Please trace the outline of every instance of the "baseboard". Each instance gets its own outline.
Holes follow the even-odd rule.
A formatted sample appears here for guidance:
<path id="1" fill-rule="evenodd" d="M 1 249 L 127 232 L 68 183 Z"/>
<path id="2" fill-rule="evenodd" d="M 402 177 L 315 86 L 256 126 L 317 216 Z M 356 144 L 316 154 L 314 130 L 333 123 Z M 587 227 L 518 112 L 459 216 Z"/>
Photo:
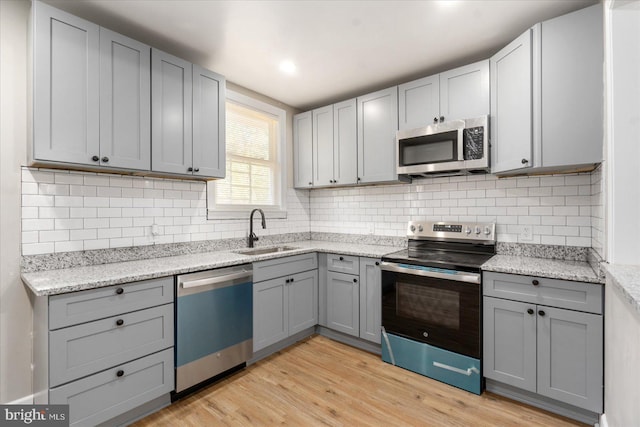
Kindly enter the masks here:
<path id="1" fill-rule="evenodd" d="M 599 427 L 608 427 L 608 423 L 606 418 L 606 414 L 601 414 L 599 421 Z"/>
<path id="2" fill-rule="evenodd" d="M 379 355 L 381 354 L 381 345 L 376 343 L 346 334 L 318 325 L 316 331 L 319 334 L 326 337 L 350 346 L 372 353 Z"/>
<path id="3" fill-rule="evenodd" d="M 494 381 L 490 379 L 486 379 L 486 391 L 494 393 L 544 410 L 569 418 L 591 425 L 597 425 L 600 415 L 597 413 L 570 405 L 524 390 L 519 389 L 513 386 Z"/>
<path id="4" fill-rule="evenodd" d="M 13 401 L 6 403 L 9 405 L 30 405 L 34 404 L 34 395 L 32 394 Z"/>

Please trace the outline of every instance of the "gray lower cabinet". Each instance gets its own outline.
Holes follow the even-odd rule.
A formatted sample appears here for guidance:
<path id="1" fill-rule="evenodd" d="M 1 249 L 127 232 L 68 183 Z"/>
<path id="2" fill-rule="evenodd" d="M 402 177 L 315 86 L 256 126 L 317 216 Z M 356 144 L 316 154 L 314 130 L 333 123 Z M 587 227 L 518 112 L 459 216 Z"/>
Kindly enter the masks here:
<path id="1" fill-rule="evenodd" d="M 379 344 L 380 340 L 381 320 L 381 275 L 378 259 L 336 254 L 321 254 L 321 260 L 320 266 L 322 270 L 321 278 L 323 282 L 320 287 L 320 324 L 325 327 Z"/>
<path id="2" fill-rule="evenodd" d="M 318 322 L 318 280 L 317 257 L 315 253 L 307 254 L 259 262 L 254 263 L 253 305 L 253 349 L 254 353 L 308 328 L 315 326 Z"/>
<path id="3" fill-rule="evenodd" d="M 597 413 L 603 413 L 603 338 L 602 285 L 497 273 L 484 272 L 483 323 L 484 327 L 483 360 L 484 377 Z M 556 307 L 544 304 L 555 300 L 562 301 Z"/>
<path id="4" fill-rule="evenodd" d="M 91 426 L 108 421 L 155 399 L 166 397 L 167 402 L 174 387 L 174 306 L 173 277 L 168 277 L 46 297 L 37 297 L 34 308 L 34 380 L 35 404 L 70 404 L 70 426 Z"/>

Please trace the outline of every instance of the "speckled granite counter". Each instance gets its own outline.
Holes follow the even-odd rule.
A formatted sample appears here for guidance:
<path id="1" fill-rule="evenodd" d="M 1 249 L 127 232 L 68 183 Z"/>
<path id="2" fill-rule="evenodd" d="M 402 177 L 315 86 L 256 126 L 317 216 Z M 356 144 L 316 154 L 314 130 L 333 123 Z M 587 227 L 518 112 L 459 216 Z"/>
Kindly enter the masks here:
<path id="1" fill-rule="evenodd" d="M 385 254 L 399 250 L 397 246 L 359 244 L 312 240 L 287 243 L 286 245 L 298 248 L 290 251 L 253 256 L 239 254 L 232 251 L 218 251 L 131 261 L 26 273 L 21 274 L 23 281 L 35 295 L 40 296 L 59 294 L 148 279 L 253 262 L 263 260 L 312 252 L 338 253 L 348 255 L 371 257 L 379 257 Z"/>
<path id="2" fill-rule="evenodd" d="M 607 272 L 607 283 L 613 286 L 628 302 L 639 314 L 640 312 L 640 265 L 617 265 L 607 265 L 605 268 Z"/>
<path id="3" fill-rule="evenodd" d="M 601 278 L 596 274 L 588 262 L 528 257 L 524 256 L 497 255 L 482 265 L 482 270 L 497 272 L 526 275 L 544 277 L 558 279 L 596 283 L 603 283 Z"/>

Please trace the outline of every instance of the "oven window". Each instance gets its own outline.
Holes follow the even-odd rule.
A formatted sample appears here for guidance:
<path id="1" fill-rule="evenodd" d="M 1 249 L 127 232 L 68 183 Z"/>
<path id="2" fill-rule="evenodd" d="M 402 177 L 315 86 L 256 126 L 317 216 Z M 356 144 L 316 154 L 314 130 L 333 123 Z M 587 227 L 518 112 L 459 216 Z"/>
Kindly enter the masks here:
<path id="1" fill-rule="evenodd" d="M 459 292 L 422 286 L 409 283 L 397 282 L 397 301 L 396 305 L 397 315 L 403 317 L 425 322 L 431 325 L 438 325 L 455 330 L 459 330 L 460 326 L 460 296 Z"/>

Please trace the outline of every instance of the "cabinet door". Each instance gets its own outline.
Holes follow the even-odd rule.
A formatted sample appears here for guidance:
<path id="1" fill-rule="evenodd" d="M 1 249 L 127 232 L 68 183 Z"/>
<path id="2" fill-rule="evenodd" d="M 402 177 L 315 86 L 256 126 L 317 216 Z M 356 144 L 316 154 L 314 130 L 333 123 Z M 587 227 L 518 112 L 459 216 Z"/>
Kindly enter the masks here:
<path id="1" fill-rule="evenodd" d="M 360 310 L 360 337 L 379 344 L 381 343 L 381 273 L 379 265 L 379 260 L 366 258 L 361 258 L 360 263 L 360 285 L 359 294 L 360 302 L 359 306 Z"/>
<path id="2" fill-rule="evenodd" d="M 484 333 L 483 352 L 484 376 L 523 389 L 536 392 L 536 305 L 488 297 L 484 297 L 483 312 L 483 329 Z"/>
<path id="3" fill-rule="evenodd" d="M 530 29 L 497 53 L 490 59 L 491 73 L 491 138 L 492 172 L 496 173 L 529 167 L 533 166 L 532 151 L 533 142 L 532 123 L 532 30 Z"/>
<path id="4" fill-rule="evenodd" d="M 313 168 L 314 176 L 313 181 L 315 186 L 328 186 L 333 184 L 334 178 L 334 155 L 333 106 L 326 106 L 312 111 L 312 132 L 313 158 L 314 164 Z"/>
<path id="5" fill-rule="evenodd" d="M 336 184 L 356 184 L 358 168 L 357 165 L 357 117 L 356 98 L 333 105 L 333 110 L 334 118 L 333 122 L 334 130 L 334 156 L 333 163 L 334 179 Z"/>
<path id="6" fill-rule="evenodd" d="M 313 154 L 312 131 L 312 113 L 311 111 L 299 114 L 294 116 L 293 131 L 294 131 L 293 140 L 294 162 L 294 188 L 311 188 L 313 185 Z"/>
<path id="7" fill-rule="evenodd" d="M 391 181 L 397 180 L 396 167 L 396 133 L 398 129 L 398 88 L 394 87 L 373 93 L 357 98 L 358 126 L 358 182 L 365 183 Z"/>
<path id="8" fill-rule="evenodd" d="M 399 129 L 404 130 L 427 126 L 439 120 L 440 112 L 439 100 L 440 84 L 439 74 L 403 84 L 398 86 L 399 106 Z"/>
<path id="9" fill-rule="evenodd" d="M 253 350 L 254 352 L 287 338 L 288 334 L 288 305 L 287 284 L 284 277 L 253 284 Z"/>
<path id="10" fill-rule="evenodd" d="M 149 170 L 151 166 L 150 159 L 151 154 L 150 125 L 150 47 L 104 28 L 100 29 L 100 165 L 130 169 Z"/>
<path id="11" fill-rule="evenodd" d="M 152 75 L 152 171 L 182 174 L 191 174 L 192 162 L 192 65 L 188 62 L 153 48 L 151 69 Z"/>
<path id="12" fill-rule="evenodd" d="M 489 61 L 485 60 L 461 67 L 440 74 L 440 116 L 444 117 L 444 121 L 473 118 L 490 114 L 490 105 L 489 98 L 490 94 Z"/>
<path id="13" fill-rule="evenodd" d="M 542 86 L 541 90 L 542 134 L 542 166 L 548 167 L 602 162 L 603 154 L 602 144 L 603 138 L 603 28 L 602 5 L 598 4 L 542 23 L 541 32 L 541 70 Z"/>
<path id="14" fill-rule="evenodd" d="M 297 274 L 289 278 L 288 288 L 289 312 L 289 336 L 314 326 L 318 323 L 318 270 L 313 270 Z"/>
<path id="15" fill-rule="evenodd" d="M 37 160 L 97 165 L 99 155 L 99 26 L 61 11 L 40 2 L 34 2 L 34 89 L 33 159 Z"/>
<path id="16" fill-rule="evenodd" d="M 226 170 L 225 133 L 225 81 L 224 77 L 194 64 L 193 71 L 193 174 L 197 176 L 224 178 Z"/>
<path id="17" fill-rule="evenodd" d="M 328 271 L 327 274 L 327 323 L 329 328 L 348 334 L 355 336 L 359 336 L 359 289 L 358 276 Z"/>
<path id="18" fill-rule="evenodd" d="M 599 413 L 602 413 L 603 385 L 603 324 L 601 315 L 591 314 L 542 306 L 537 306 L 538 326 L 538 371 L 537 390 L 539 394 Z"/>

